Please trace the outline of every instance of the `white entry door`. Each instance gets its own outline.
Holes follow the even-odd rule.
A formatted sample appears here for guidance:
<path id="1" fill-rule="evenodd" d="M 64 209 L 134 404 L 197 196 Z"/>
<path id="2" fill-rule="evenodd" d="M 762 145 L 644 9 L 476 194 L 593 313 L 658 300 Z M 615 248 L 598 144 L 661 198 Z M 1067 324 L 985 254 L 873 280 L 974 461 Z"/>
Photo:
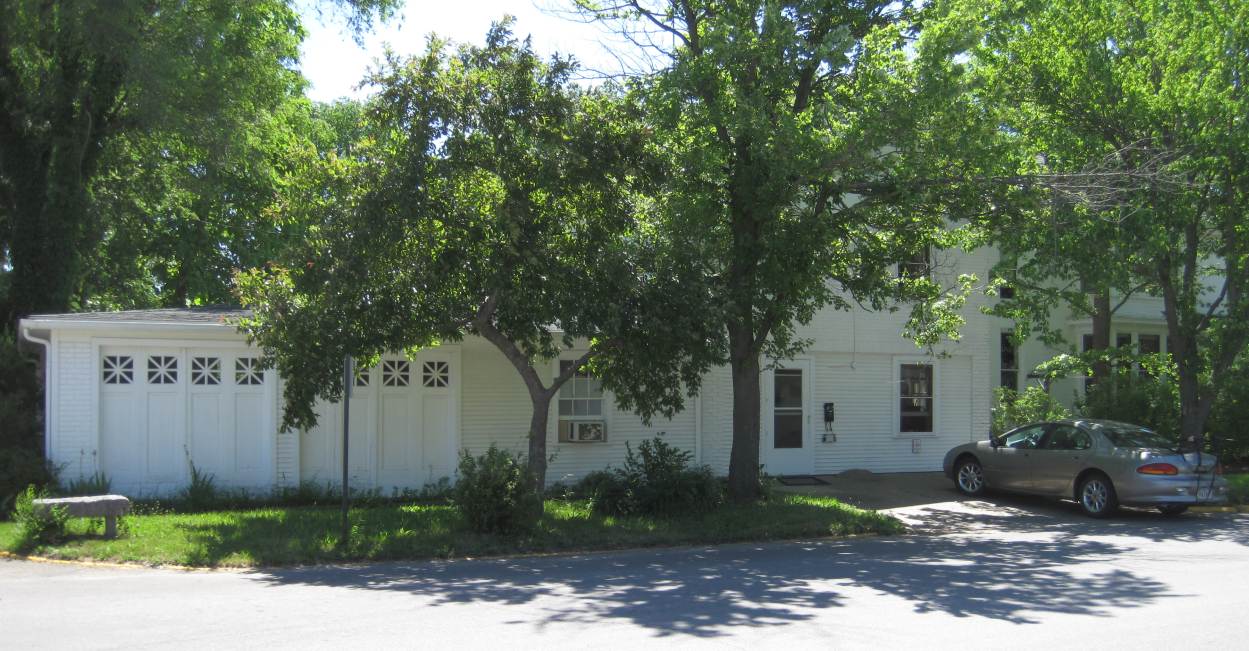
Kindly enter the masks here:
<path id="1" fill-rule="evenodd" d="M 764 413 L 763 432 L 764 472 L 775 475 L 811 474 L 814 469 L 813 435 L 810 423 L 810 364 L 808 360 L 787 361 L 764 375 L 764 392 L 766 408 Z"/>

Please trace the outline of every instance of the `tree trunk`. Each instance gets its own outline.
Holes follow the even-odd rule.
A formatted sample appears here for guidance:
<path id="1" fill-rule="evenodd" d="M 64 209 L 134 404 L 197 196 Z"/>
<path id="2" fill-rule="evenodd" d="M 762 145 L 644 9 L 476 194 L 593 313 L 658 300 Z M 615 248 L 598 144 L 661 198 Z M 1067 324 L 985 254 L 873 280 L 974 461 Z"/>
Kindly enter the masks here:
<path id="1" fill-rule="evenodd" d="M 547 429 L 550 410 L 549 406 L 554 393 L 543 391 L 536 395 L 531 393 L 532 405 L 532 412 L 530 424 L 528 446 L 528 467 L 532 484 L 535 491 L 542 491 L 545 486 L 545 476 L 547 469 Z"/>
<path id="2" fill-rule="evenodd" d="M 1103 289 L 1098 291 L 1093 298 L 1092 335 L 1092 348 L 1097 351 L 1105 352 L 1111 345 L 1111 329 L 1112 319 L 1110 295 L 1108 290 Z M 1100 382 L 1109 378 L 1111 370 L 1110 363 L 1102 359 L 1094 363 L 1092 369 L 1092 378 L 1094 382 Z"/>
<path id="3" fill-rule="evenodd" d="M 736 503 L 749 503 L 757 499 L 759 494 L 760 436 L 760 365 L 758 355 L 747 342 L 740 341 L 742 335 L 735 336 L 730 332 L 731 348 L 730 365 L 732 374 L 733 404 L 732 441 L 728 479 L 729 498 Z"/>

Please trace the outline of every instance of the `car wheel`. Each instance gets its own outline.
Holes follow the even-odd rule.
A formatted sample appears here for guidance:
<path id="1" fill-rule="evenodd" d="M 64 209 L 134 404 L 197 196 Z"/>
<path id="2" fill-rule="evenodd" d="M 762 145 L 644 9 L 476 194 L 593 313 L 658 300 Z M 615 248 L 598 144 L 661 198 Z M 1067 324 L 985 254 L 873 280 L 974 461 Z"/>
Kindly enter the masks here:
<path id="1" fill-rule="evenodd" d="M 978 460 L 969 457 L 960 461 L 957 467 L 955 477 L 957 486 L 962 493 L 971 496 L 983 494 L 985 487 L 984 471 Z"/>
<path id="2" fill-rule="evenodd" d="M 1099 473 L 1094 473 L 1086 477 L 1081 483 L 1077 492 L 1077 498 L 1081 507 L 1087 515 L 1096 518 L 1103 518 L 1111 516 L 1118 507 L 1117 496 L 1112 483 L 1106 476 Z"/>
<path id="3" fill-rule="evenodd" d="M 1166 516 L 1178 516 L 1184 513 L 1188 510 L 1188 505 L 1178 504 L 1169 504 L 1165 505 L 1160 505 L 1158 508 L 1161 513 Z"/>

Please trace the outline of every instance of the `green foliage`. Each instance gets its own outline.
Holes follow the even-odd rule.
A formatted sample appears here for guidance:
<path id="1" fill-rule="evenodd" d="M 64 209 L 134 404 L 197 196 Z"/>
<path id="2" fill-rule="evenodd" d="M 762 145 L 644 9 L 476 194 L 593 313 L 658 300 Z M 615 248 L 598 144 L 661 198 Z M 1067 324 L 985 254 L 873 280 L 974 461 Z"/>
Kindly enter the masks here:
<path id="1" fill-rule="evenodd" d="M 33 485 L 42 489 L 56 484 L 56 475 L 54 470 L 41 454 L 24 448 L 0 448 L 0 516 L 6 515 L 13 509 L 17 498 L 27 486 Z"/>
<path id="2" fill-rule="evenodd" d="M 1225 460 L 1249 465 L 1249 428 L 1246 423 L 1246 416 L 1249 412 L 1249 359 L 1242 357 L 1217 387 L 1218 394 L 1209 419 L 1207 428 L 1211 447 L 1218 449 Z"/>
<path id="3" fill-rule="evenodd" d="M 192 512 L 208 510 L 217 506 L 219 499 L 219 493 L 214 474 L 205 472 L 196 467 L 194 463 L 189 462 L 190 474 L 190 481 L 187 486 L 180 490 L 177 497 L 183 508 Z"/>
<path id="4" fill-rule="evenodd" d="M 1173 375 L 1141 375 L 1130 369 L 1122 369 L 1088 387 L 1078 408 L 1085 417 L 1120 421 L 1141 425 L 1162 433 L 1178 438 L 1180 421 L 1178 388 Z"/>
<path id="5" fill-rule="evenodd" d="M 991 433 L 996 435 L 1025 424 L 1041 421 L 1065 419 L 1071 416 L 1069 411 L 1042 388 L 1035 386 L 1030 386 L 1020 393 L 1006 387 L 999 387 L 994 390 L 994 404 L 991 417 Z"/>
<path id="6" fill-rule="evenodd" d="M 632 446 L 626 443 L 627 455 L 621 468 L 589 473 L 577 486 L 574 493 L 586 497 L 597 512 L 616 515 L 643 514 L 647 515 L 670 516 L 710 512 L 723 502 L 723 488 L 707 466 L 689 467 L 690 453 L 675 447 L 657 437 L 640 443 L 635 454 Z"/>
<path id="7" fill-rule="evenodd" d="M 47 498 L 47 490 L 30 485 L 17 496 L 13 516 L 19 531 L 19 548 L 26 548 L 39 544 L 47 544 L 59 541 L 65 535 L 65 523 L 68 518 L 65 507 L 38 508 L 33 504 L 33 500 Z"/>
<path id="8" fill-rule="evenodd" d="M 1016 179 L 1024 179 L 1032 200 L 999 205 L 984 221 L 1004 252 L 999 274 L 1018 287 L 1017 299 L 999 304 L 998 314 L 1016 319 L 1020 329 L 1047 333 L 1047 321 L 1059 304 L 1104 323 L 1116 306 L 1108 299 L 1144 290 L 1161 299 L 1176 369 L 1181 439 L 1196 446 L 1225 378 L 1249 345 L 1249 296 L 1238 289 L 1249 283 L 1249 238 L 1244 237 L 1244 216 L 1249 205 L 1249 131 L 1239 126 L 1249 109 L 1243 81 L 1249 72 L 1249 57 L 1241 56 L 1249 43 L 1249 4 L 1120 0 L 1030 0 L 1013 4 L 981 0 L 955 0 L 935 5 L 951 64 L 961 69 L 974 105 L 988 117 L 1005 158 L 1017 161 Z M 1088 293 L 1101 297 L 1101 307 L 1090 306 Z"/>
<path id="9" fill-rule="evenodd" d="M 58 492 L 66 497 L 81 496 L 104 495 L 111 493 L 111 480 L 104 472 L 96 472 L 88 476 L 79 476 L 64 484 Z"/>
<path id="10" fill-rule="evenodd" d="M 542 505 L 540 496 L 532 487 L 523 455 L 514 455 L 493 445 L 482 454 L 474 458 L 467 450 L 460 452 L 459 477 L 451 500 L 472 530 L 484 533 L 514 532 L 531 528 L 541 513 Z"/>
<path id="11" fill-rule="evenodd" d="M 973 186 L 985 166 L 963 153 L 981 144 L 964 128 L 974 112 L 958 95 L 957 74 L 932 57 L 913 57 L 918 18 L 912 3 L 891 3 L 657 1 L 606 5 L 586 0 L 577 3 L 589 17 L 610 22 L 633 37 L 667 45 L 668 66 L 639 78 L 634 91 L 651 124 L 650 149 L 662 172 L 654 195 L 655 228 L 693 271 L 696 303 L 675 313 L 698 324 L 699 339 L 665 355 L 693 363 L 728 362 L 733 368 L 735 413 L 750 416 L 735 419 L 729 473 L 730 491 L 737 500 L 753 500 L 758 486 L 759 357 L 786 359 L 809 344 L 797 330 L 823 308 L 910 309 L 909 335 L 924 347 L 956 334 L 962 323 L 963 297 L 974 280 L 940 273 L 898 277 L 895 264 L 931 247 L 938 252 L 972 245 L 965 232 L 949 229 L 950 222 L 991 203 Z M 627 402 L 631 381 L 610 387 Z"/>

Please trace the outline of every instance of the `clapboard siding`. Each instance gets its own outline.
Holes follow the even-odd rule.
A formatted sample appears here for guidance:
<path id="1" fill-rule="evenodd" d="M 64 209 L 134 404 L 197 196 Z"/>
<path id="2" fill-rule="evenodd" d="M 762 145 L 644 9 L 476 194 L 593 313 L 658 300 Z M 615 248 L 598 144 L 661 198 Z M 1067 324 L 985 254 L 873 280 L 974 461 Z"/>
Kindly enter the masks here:
<path id="1" fill-rule="evenodd" d="M 462 355 L 463 375 L 461 446 L 473 454 L 480 454 L 492 444 L 517 452 L 527 451 L 527 435 L 531 413 L 531 403 L 526 389 L 518 374 L 497 349 L 482 340 L 471 338 L 464 342 Z M 572 482 L 592 471 L 620 465 L 627 453 L 626 445 L 637 446 L 641 441 L 659 436 L 669 443 L 693 454 L 695 450 L 696 415 L 690 408 L 670 419 L 656 418 L 648 425 L 633 413 L 618 410 L 609 395 L 604 398 L 604 419 L 607 425 L 607 441 L 603 443 L 560 443 L 557 434 L 558 416 L 553 403 L 548 422 L 547 453 L 554 456 L 548 467 L 548 483 Z M 554 376 L 556 365 L 551 363 L 547 375 Z"/>
<path id="2" fill-rule="evenodd" d="M 54 465 L 59 467 L 63 478 L 69 479 L 90 475 L 95 472 L 97 460 L 97 444 L 95 432 L 95 402 L 96 388 L 95 367 L 90 340 L 68 339 L 57 339 L 56 375 L 59 385 L 56 392 L 55 417 L 56 430 L 52 433 L 51 460 Z"/>

